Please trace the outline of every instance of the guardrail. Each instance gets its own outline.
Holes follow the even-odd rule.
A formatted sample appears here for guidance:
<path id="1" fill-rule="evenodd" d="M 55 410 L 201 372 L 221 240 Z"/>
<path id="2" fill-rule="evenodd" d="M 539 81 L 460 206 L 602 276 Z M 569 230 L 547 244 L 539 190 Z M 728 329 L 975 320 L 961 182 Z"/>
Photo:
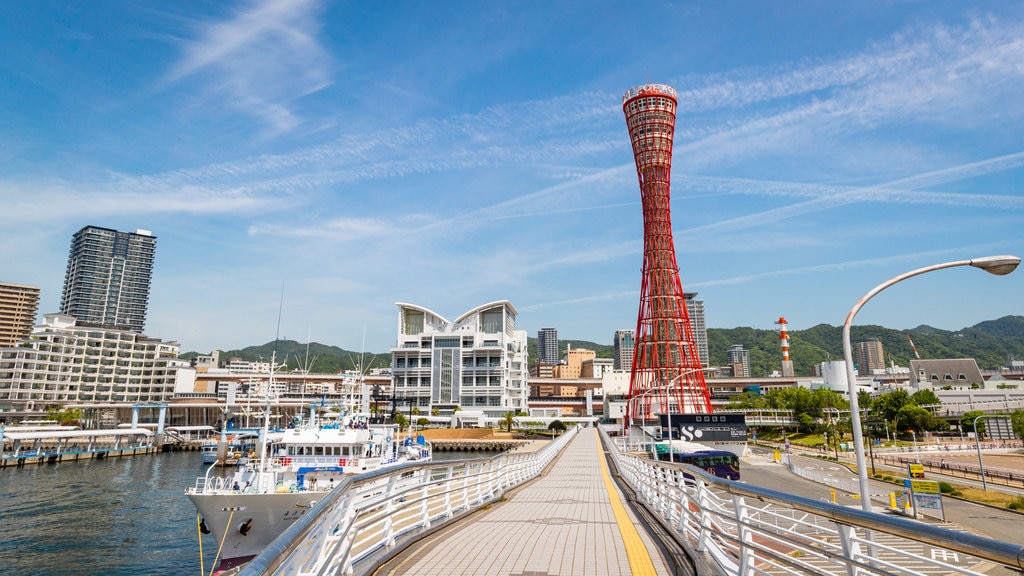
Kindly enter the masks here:
<path id="1" fill-rule="evenodd" d="M 971 569 L 985 559 L 1019 571 L 1024 570 L 1024 546 L 1003 542 L 910 520 L 814 500 L 795 495 L 721 479 L 692 466 L 662 462 L 626 452 L 626 438 L 612 437 L 604 426 L 600 433 L 620 477 L 636 493 L 638 502 L 652 514 L 690 554 L 700 574 L 738 575 L 769 574 L 898 575 L 939 573 L 978 575 Z M 947 563 L 942 558 L 952 558 L 955 552 L 969 557 L 958 563 Z M 919 544 L 950 552 L 924 555 L 923 549 Z"/>
<path id="2" fill-rule="evenodd" d="M 500 499 L 505 491 L 537 476 L 579 430 L 573 427 L 539 451 L 531 453 L 506 453 L 487 459 L 429 462 L 408 464 L 345 478 L 332 493 L 283 533 L 258 556 L 233 573 L 248 576 L 276 574 L 289 575 L 367 574 L 411 542 L 451 521 Z"/>

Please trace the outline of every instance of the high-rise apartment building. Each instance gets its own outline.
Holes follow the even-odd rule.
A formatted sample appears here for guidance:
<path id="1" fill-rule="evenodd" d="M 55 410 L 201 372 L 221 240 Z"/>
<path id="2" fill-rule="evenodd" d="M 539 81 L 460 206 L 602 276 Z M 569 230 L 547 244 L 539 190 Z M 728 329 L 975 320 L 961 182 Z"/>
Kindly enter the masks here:
<path id="1" fill-rule="evenodd" d="M 538 362 L 545 364 L 557 364 L 560 360 L 558 349 L 558 337 L 556 328 L 541 328 L 538 332 Z"/>
<path id="2" fill-rule="evenodd" d="M 733 344 L 727 352 L 728 362 L 732 369 L 734 377 L 750 377 L 749 352 L 740 344 Z"/>
<path id="3" fill-rule="evenodd" d="M 529 394 L 527 332 L 516 330 L 516 310 L 509 301 L 497 301 L 475 308 L 451 322 L 426 308 L 399 302 L 398 337 L 397 346 L 391 349 L 392 393 L 427 415 L 436 407 L 444 415 L 453 414 L 456 407 L 461 411 L 482 413 L 488 417 L 500 417 L 507 412 L 526 411 Z"/>
<path id="4" fill-rule="evenodd" d="M 885 366 L 883 344 L 879 339 L 875 338 L 857 342 L 855 348 L 855 357 L 859 375 L 863 376 L 872 374 L 874 370 L 884 370 Z"/>
<path id="5" fill-rule="evenodd" d="M 20 340 L 27 339 L 35 323 L 40 291 L 37 287 L 0 283 L 0 348 L 12 346 Z"/>
<path id="6" fill-rule="evenodd" d="M 634 347 L 635 331 L 623 329 L 615 332 L 613 340 L 613 344 L 614 354 L 613 358 L 614 362 L 613 367 L 616 370 L 630 370 L 632 366 L 634 351 Z"/>
<path id="7" fill-rule="evenodd" d="M 78 326 L 88 326 L 131 331 L 142 333 L 144 329 L 153 267 L 156 239 L 150 231 L 140 229 L 135 232 L 124 232 L 93 226 L 86 226 L 74 234 L 69 255 L 60 309 L 62 314 L 73 316 Z"/>
<path id="8" fill-rule="evenodd" d="M 704 301 L 696 299 L 697 292 L 685 292 L 684 297 L 686 304 L 701 365 L 705 367 L 709 366 L 709 356 Z"/>

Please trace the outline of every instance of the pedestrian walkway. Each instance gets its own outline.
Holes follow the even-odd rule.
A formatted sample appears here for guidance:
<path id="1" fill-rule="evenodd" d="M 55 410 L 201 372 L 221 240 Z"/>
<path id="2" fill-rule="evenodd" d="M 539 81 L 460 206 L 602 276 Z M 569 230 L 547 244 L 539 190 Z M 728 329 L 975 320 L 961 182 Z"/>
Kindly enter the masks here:
<path id="1" fill-rule="evenodd" d="M 583 428 L 541 477 L 506 495 L 504 501 L 418 543 L 379 572 L 390 574 L 443 575 L 594 576 L 672 574 L 664 556 L 630 511 L 609 473 L 596 428 Z"/>

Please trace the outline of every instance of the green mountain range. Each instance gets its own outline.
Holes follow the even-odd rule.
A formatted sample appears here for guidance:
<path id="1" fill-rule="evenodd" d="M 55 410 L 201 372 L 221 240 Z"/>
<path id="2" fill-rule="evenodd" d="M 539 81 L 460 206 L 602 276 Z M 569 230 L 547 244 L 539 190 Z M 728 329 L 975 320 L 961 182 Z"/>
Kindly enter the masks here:
<path id="1" fill-rule="evenodd" d="M 922 359 L 957 358 L 973 357 L 982 369 L 999 367 L 1007 364 L 1011 358 L 1024 360 L 1024 316 L 1006 316 L 996 320 L 987 321 L 956 331 L 947 331 L 924 325 L 912 329 L 898 330 L 872 325 L 852 326 L 851 342 L 877 338 L 882 342 L 886 360 L 906 367 L 914 356 L 910 338 Z M 290 369 L 308 368 L 312 373 L 327 373 L 359 369 L 386 368 L 390 366 L 390 353 L 360 353 L 318 343 L 307 344 L 289 340 L 283 340 L 238 350 L 222 351 L 221 360 L 236 357 L 251 361 L 269 361 L 275 351 L 279 362 L 286 362 Z M 751 371 L 754 376 L 765 376 L 781 368 L 781 350 L 778 331 L 740 327 L 728 329 L 708 329 L 708 345 L 711 365 L 727 365 L 727 350 L 734 344 L 743 345 L 749 352 Z M 842 327 L 821 324 L 808 329 L 789 331 L 790 355 L 797 376 L 810 376 L 814 365 L 830 360 L 842 360 Z M 611 358 L 613 353 L 612 345 L 578 340 L 559 340 L 560 354 L 569 347 L 594 350 L 598 358 Z M 531 337 L 528 342 L 530 363 L 537 362 L 537 341 Z M 197 352 L 182 353 L 182 358 L 193 358 Z"/>

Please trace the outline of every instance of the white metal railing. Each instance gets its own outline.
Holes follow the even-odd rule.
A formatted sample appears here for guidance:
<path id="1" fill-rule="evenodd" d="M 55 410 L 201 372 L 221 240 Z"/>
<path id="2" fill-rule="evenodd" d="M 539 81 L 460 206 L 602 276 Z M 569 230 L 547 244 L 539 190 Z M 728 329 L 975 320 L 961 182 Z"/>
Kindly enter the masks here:
<path id="1" fill-rule="evenodd" d="M 980 574 L 972 569 L 986 560 L 1017 570 L 1024 570 L 1024 547 L 902 518 L 880 514 L 717 478 L 695 467 L 662 462 L 628 452 L 627 439 L 608 435 L 613 428 L 601 428 L 601 435 L 620 477 L 637 495 L 638 502 L 659 520 L 689 553 L 697 565 L 697 573 L 742 576 L 768 574 L 832 574 L 849 576 L 939 574 Z"/>
<path id="2" fill-rule="evenodd" d="M 424 462 L 402 465 L 346 478 L 332 493 L 283 533 L 260 554 L 237 572 L 243 575 L 333 575 L 366 573 L 410 542 L 436 527 L 500 499 L 505 491 L 537 476 L 578 431 L 579 427 L 573 427 L 544 448 L 534 453 L 506 453 L 487 459 Z"/>

